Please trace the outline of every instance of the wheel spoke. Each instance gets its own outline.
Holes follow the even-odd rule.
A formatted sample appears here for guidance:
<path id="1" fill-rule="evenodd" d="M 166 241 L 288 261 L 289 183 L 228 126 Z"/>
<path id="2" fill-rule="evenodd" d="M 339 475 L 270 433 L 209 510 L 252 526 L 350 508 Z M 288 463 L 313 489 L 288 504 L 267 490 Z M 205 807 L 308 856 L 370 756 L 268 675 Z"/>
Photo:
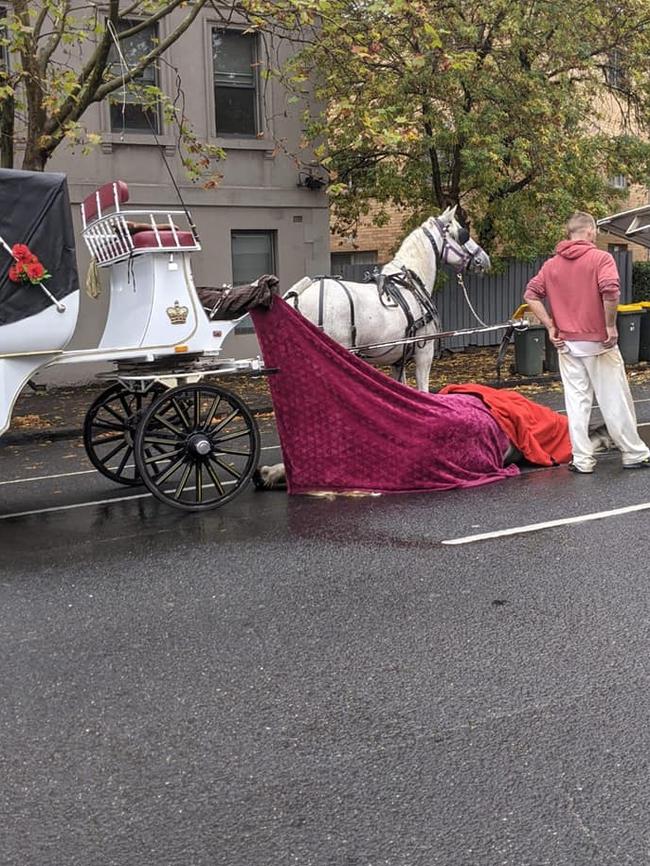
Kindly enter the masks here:
<path id="1" fill-rule="evenodd" d="M 239 409 L 237 408 L 225 418 L 220 421 L 214 428 L 211 432 L 211 436 L 213 436 L 221 431 L 225 426 L 233 421 L 240 413 Z"/>
<path id="2" fill-rule="evenodd" d="M 222 483 L 217 474 L 214 468 L 208 460 L 205 465 L 206 469 L 219 493 L 220 496 L 223 496 L 225 492 Z"/>
<path id="3" fill-rule="evenodd" d="M 184 426 L 186 431 L 192 430 L 191 422 L 185 408 L 181 405 L 179 403 L 176 398 L 172 398 L 171 403 L 179 418 Z"/>
<path id="4" fill-rule="evenodd" d="M 123 408 L 126 416 L 128 419 L 133 413 L 132 408 L 127 401 L 125 396 L 123 392 L 121 392 L 117 395 L 119 401 Z"/>
<path id="5" fill-rule="evenodd" d="M 242 473 L 238 471 L 228 464 L 223 461 L 214 454 L 209 454 L 209 460 L 215 462 L 236 479 L 241 479 Z"/>
<path id="6" fill-rule="evenodd" d="M 250 450 L 244 451 L 229 449 L 218 448 L 220 454 L 226 454 L 236 456 L 248 457 L 251 453 Z"/>
<path id="7" fill-rule="evenodd" d="M 185 461 L 185 453 L 174 463 L 170 466 L 161 474 L 156 476 L 155 480 L 158 485 L 162 484 L 176 472 Z"/>
<path id="8" fill-rule="evenodd" d="M 116 472 L 117 475 L 122 475 L 125 467 L 130 457 L 133 452 L 133 449 L 130 445 L 127 449 L 118 466 Z"/>
<path id="9" fill-rule="evenodd" d="M 111 430 L 116 431 L 123 431 L 127 429 L 127 425 L 123 423 L 118 425 L 117 423 L 99 419 L 95 419 L 93 422 L 93 427 L 101 429 Z"/>
<path id="10" fill-rule="evenodd" d="M 177 438 L 185 438 L 185 432 L 181 430 L 170 422 L 161 416 L 159 412 L 154 415 L 154 417 L 158 422 L 171 431 L 176 434 Z"/>
<path id="11" fill-rule="evenodd" d="M 221 401 L 221 395 L 218 395 L 214 400 L 209 410 L 203 429 L 204 432 L 208 432 L 210 426 L 213 420 Z"/>
<path id="12" fill-rule="evenodd" d="M 192 466 L 191 462 L 187 462 L 184 470 L 178 485 L 174 493 L 174 498 L 178 500 L 181 496 L 191 472 Z"/>
<path id="13" fill-rule="evenodd" d="M 144 439 L 144 445 L 176 445 L 179 441 L 179 437 L 165 437 L 158 433 L 154 435 L 147 435 Z"/>
<path id="14" fill-rule="evenodd" d="M 124 448 L 128 446 L 126 442 L 122 437 L 119 444 L 107 454 L 103 456 L 102 460 L 104 464 L 105 464 Z"/>
<path id="15" fill-rule="evenodd" d="M 200 420 L 201 412 L 201 393 L 198 389 L 194 393 L 194 403 L 193 407 L 194 411 L 194 421 L 193 428 L 195 431 L 200 430 L 201 426 Z"/>
<path id="16" fill-rule="evenodd" d="M 130 413 L 127 413 L 126 417 L 122 416 L 115 411 L 107 402 L 97 409 L 102 409 L 107 412 L 123 425 L 126 425 Z"/>
<path id="17" fill-rule="evenodd" d="M 91 440 L 93 446 L 109 444 L 112 442 L 120 441 L 124 441 L 124 436 L 121 434 L 113 434 L 115 435 L 102 436 L 95 438 Z"/>
<path id="18" fill-rule="evenodd" d="M 154 455 L 150 455 L 146 457 L 144 462 L 148 465 L 154 465 L 159 462 L 166 460 L 172 460 L 179 454 L 185 451 L 184 445 L 171 451 L 165 452 Z"/>
<path id="19" fill-rule="evenodd" d="M 195 484 L 196 498 L 198 502 L 203 502 L 203 479 L 202 468 L 203 464 L 202 461 L 198 461 L 195 465 Z"/>
<path id="20" fill-rule="evenodd" d="M 217 438 L 213 436 L 210 437 L 212 444 L 215 445 L 222 442 L 231 441 L 240 438 L 244 436 L 249 436 L 251 432 L 247 429 L 244 430 L 228 433 L 224 435 Z"/>

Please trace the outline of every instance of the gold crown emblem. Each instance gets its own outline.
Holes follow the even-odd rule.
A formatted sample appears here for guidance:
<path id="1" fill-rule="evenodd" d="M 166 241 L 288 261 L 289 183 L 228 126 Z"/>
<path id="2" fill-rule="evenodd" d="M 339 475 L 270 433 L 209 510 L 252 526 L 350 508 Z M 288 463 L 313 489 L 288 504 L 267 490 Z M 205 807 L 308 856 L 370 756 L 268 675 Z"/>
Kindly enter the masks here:
<path id="1" fill-rule="evenodd" d="M 174 306 L 168 307 L 166 311 L 172 325 L 183 324 L 187 321 L 188 313 L 188 308 L 185 306 L 180 306 L 179 302 L 175 300 Z"/>

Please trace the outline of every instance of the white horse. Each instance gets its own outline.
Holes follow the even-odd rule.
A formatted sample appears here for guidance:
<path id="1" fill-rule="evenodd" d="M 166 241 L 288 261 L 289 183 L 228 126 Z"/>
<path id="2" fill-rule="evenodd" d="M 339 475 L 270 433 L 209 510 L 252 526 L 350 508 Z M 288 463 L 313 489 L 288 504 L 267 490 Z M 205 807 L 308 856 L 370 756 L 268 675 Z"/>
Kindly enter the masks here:
<path id="1" fill-rule="evenodd" d="M 440 216 L 429 218 L 405 238 L 392 261 L 383 267 L 377 283 L 346 282 L 332 277 L 304 277 L 283 296 L 306 317 L 336 341 L 349 348 L 399 341 L 407 337 L 433 335 L 441 330 L 435 307 L 431 297 L 439 266 L 446 263 L 459 272 L 465 269 L 482 273 L 490 268 L 490 258 L 455 218 L 456 207 L 446 209 Z M 430 371 L 434 355 L 434 340 L 414 344 L 406 353 L 402 346 L 362 351 L 357 354 L 375 365 L 391 365 L 396 379 L 405 382 L 405 361 L 411 357 L 415 360 L 416 386 L 418 390 L 428 392 Z"/>

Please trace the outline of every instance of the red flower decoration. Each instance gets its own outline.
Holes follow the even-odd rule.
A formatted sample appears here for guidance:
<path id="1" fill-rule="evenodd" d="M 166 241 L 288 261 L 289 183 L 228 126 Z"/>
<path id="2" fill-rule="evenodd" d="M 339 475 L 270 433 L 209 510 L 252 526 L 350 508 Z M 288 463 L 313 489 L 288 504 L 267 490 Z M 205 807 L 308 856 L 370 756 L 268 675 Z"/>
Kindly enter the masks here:
<path id="1" fill-rule="evenodd" d="M 42 264 L 37 260 L 25 265 L 24 269 L 28 277 L 32 281 L 40 281 L 43 277 L 45 273 L 45 270 Z"/>
<path id="2" fill-rule="evenodd" d="M 18 243 L 13 245 L 12 249 L 12 253 L 17 262 L 26 262 L 31 260 L 35 258 L 29 249 L 27 245 Z"/>
<path id="3" fill-rule="evenodd" d="M 14 282 L 19 283 L 23 283 L 28 282 L 34 284 L 38 284 L 51 276 L 38 259 L 30 250 L 28 246 L 24 244 L 14 244 L 12 248 L 12 252 L 15 262 L 9 269 L 9 279 Z"/>

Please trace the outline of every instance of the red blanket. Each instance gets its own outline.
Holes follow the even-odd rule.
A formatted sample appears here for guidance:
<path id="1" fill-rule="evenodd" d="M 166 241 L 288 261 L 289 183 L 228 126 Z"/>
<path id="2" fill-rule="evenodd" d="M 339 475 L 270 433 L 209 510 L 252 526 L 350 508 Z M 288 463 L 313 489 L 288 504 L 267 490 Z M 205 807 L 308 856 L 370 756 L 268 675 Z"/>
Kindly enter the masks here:
<path id="1" fill-rule="evenodd" d="M 570 462 L 572 455 L 566 417 L 542 405 L 535 403 L 515 391 L 495 389 L 475 383 L 449 385 L 440 390 L 439 394 L 474 394 L 482 399 L 505 434 L 531 463 L 547 466 Z"/>
<path id="2" fill-rule="evenodd" d="M 460 394 L 443 396 L 419 393 L 394 381 L 329 338 L 279 298 L 275 298 L 271 310 L 253 309 L 251 313 L 266 366 L 280 368 L 269 380 L 290 494 L 328 490 L 342 492 L 351 491 L 404 492 L 476 486 L 518 474 L 516 466 L 504 468 L 502 463 L 508 440 L 480 398 Z"/>

